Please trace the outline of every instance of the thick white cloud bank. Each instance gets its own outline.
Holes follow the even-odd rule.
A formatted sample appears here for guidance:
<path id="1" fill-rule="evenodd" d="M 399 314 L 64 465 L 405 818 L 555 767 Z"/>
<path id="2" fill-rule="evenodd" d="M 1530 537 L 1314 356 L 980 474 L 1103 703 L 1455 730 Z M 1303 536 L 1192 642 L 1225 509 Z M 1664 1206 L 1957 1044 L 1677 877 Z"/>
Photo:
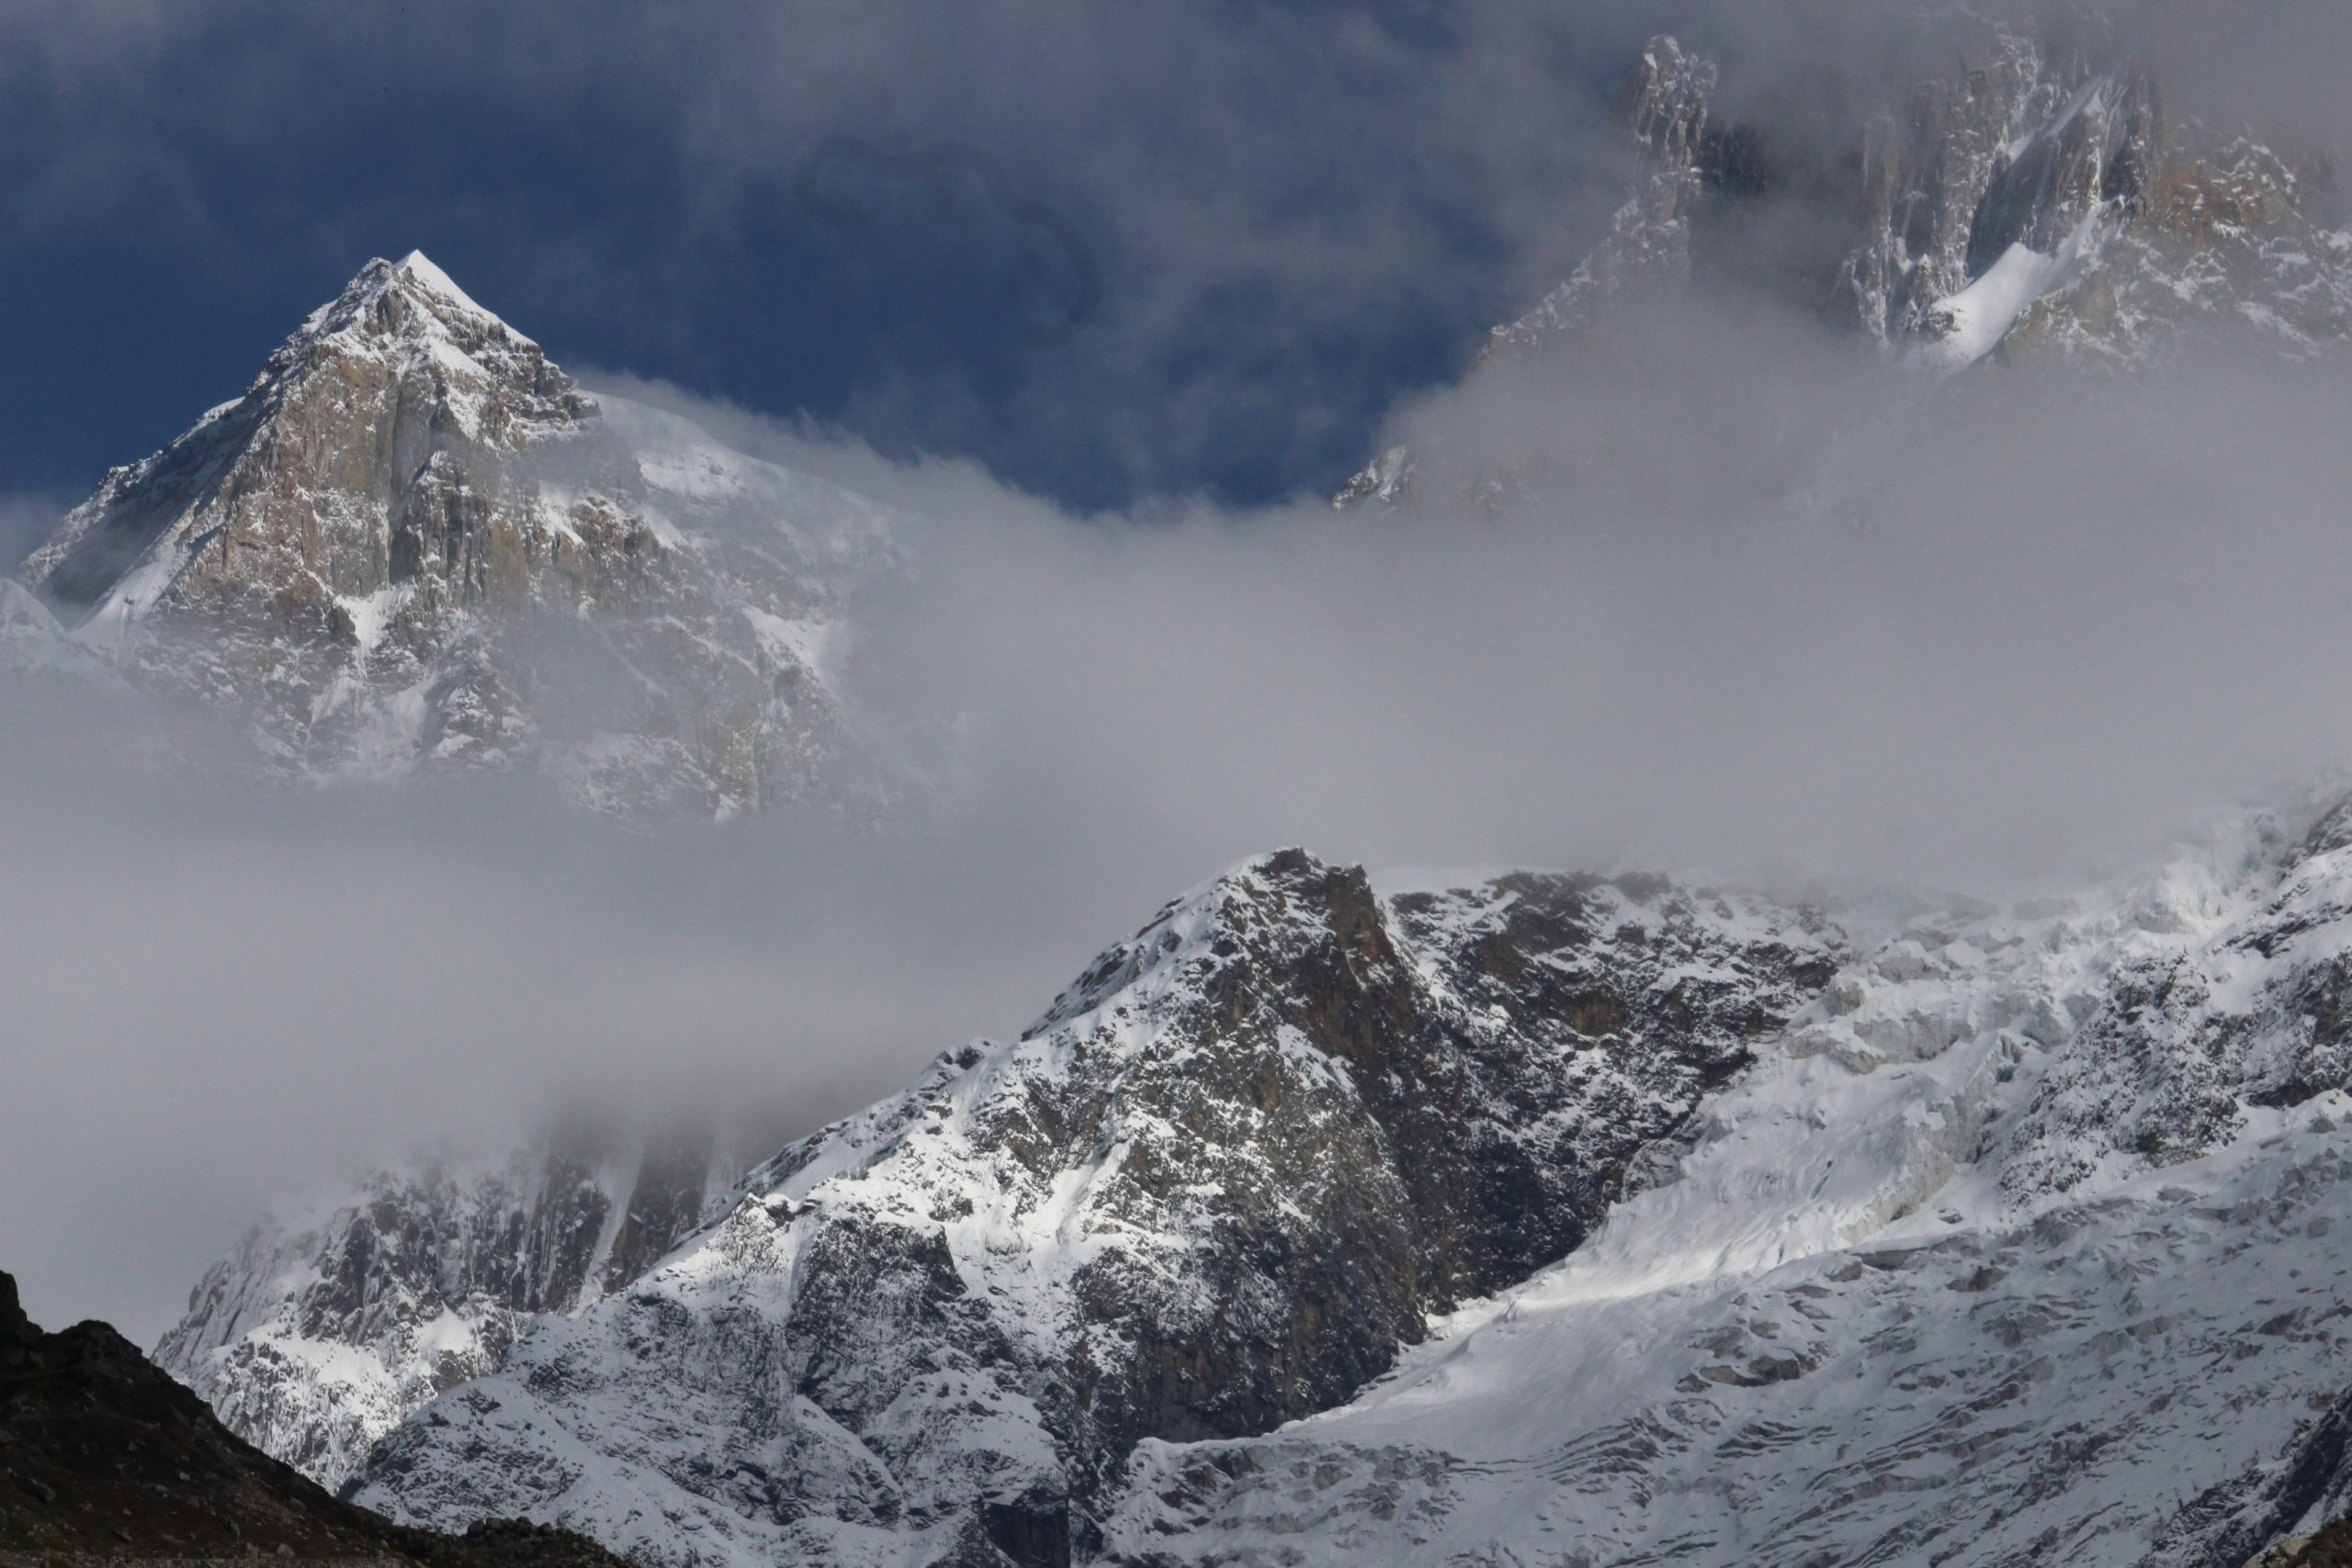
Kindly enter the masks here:
<path id="1" fill-rule="evenodd" d="M 867 731 L 927 784 L 916 806 L 875 831 L 799 813 L 637 834 L 571 816 L 529 787 L 264 791 L 230 772 L 130 766 L 51 707 L 0 706 L 0 1266 L 19 1273 L 37 1318 L 107 1315 L 143 1336 L 266 1200 L 435 1126 L 522 1121 L 565 1097 L 754 1100 L 799 1127 L 864 1102 L 964 1035 L 1018 1029 L 1089 956 L 1180 890 L 1243 855 L 1289 842 L 1387 868 L 1645 865 L 1803 889 L 1890 882 L 2000 894 L 2074 882 L 2240 798 L 2330 767 L 2352 747 L 2352 533 L 2343 519 L 2352 384 L 2338 367 L 2195 354 L 2158 381 L 1998 368 L 1936 382 L 1856 358 L 1849 344 L 1742 297 L 1623 321 L 1607 353 L 1486 374 L 1397 412 L 1394 434 L 1425 455 L 1418 512 L 1227 511 L 1163 502 L 1143 515 L 1069 517 L 961 463 L 889 464 L 857 446 L 614 376 L 616 389 L 684 409 L 726 440 L 889 500 L 909 511 L 908 567 L 853 607 L 848 690 Z M 1498 515 L 1467 500 L 1498 473 L 1516 498 Z"/>

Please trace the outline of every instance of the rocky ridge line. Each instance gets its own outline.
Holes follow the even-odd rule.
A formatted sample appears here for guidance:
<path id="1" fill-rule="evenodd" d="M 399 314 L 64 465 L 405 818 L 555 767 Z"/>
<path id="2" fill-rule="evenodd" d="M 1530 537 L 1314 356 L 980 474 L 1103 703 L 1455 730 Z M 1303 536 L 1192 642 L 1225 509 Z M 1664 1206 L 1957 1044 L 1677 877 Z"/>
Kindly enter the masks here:
<path id="1" fill-rule="evenodd" d="M 2352 1246 L 2337 1217 L 2352 1189 L 2352 1061 L 2332 1000 L 2352 964 L 2352 854 L 2341 809 L 2253 815 L 2160 867 L 2068 898 L 2000 909 L 1960 901 L 1898 908 L 1742 1078 L 1708 1101 L 1702 1130 L 1668 1179 L 1631 1196 L 1562 1264 L 1467 1310 L 1351 1403 L 1256 1438 L 1139 1446 L 1098 1559 L 1133 1568 L 1276 1563 L 1312 1568 L 1521 1561 L 1613 1566 L 1670 1558 L 1701 1568 L 1828 1562 L 1934 1562 L 1953 1568 L 2235 1568 L 2352 1510 Z"/>
<path id="2" fill-rule="evenodd" d="M 1168 908 L 1134 939 L 1106 951 L 1021 1039 L 952 1051 L 907 1092 L 795 1145 L 752 1174 L 726 1216 L 618 1297 L 532 1325 L 498 1374 L 461 1386 L 413 1416 L 371 1454 L 356 1496 L 417 1523 L 512 1513 L 570 1523 L 648 1562 L 997 1564 L 1081 1561 L 1136 1442 L 1257 1432 L 1343 1400 L 1455 1304 L 1513 1281 L 1577 1246 L 1621 1194 L 1648 1179 L 1696 1110 L 1829 976 L 1840 939 L 1802 911 L 1651 880 L 1523 875 L 1454 892 L 1377 895 L 1363 874 L 1290 851 L 1254 862 Z"/>

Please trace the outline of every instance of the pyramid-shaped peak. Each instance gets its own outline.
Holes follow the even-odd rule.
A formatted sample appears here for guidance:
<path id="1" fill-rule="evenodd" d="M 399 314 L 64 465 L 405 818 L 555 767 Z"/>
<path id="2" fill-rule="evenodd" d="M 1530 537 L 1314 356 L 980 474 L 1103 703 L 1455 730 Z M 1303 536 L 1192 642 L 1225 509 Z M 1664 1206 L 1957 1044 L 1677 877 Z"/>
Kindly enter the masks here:
<path id="1" fill-rule="evenodd" d="M 486 316 L 492 314 L 474 300 L 421 250 L 413 250 L 390 268 L 396 273 L 466 309 Z"/>
<path id="2" fill-rule="evenodd" d="M 532 342 L 473 299 L 422 251 L 412 251 L 396 263 L 379 257 L 368 261 L 334 299 L 319 307 L 305 321 L 301 336 L 332 335 L 357 326 L 370 332 L 392 331 L 402 337 L 442 331 L 494 330 L 527 345 Z M 420 309 L 386 314 L 382 307 L 387 295 L 401 295 Z"/>
<path id="3" fill-rule="evenodd" d="M 219 584 L 260 584 L 270 593 L 324 587 L 351 597 L 382 589 L 390 548 L 384 535 L 426 457 L 452 444 L 511 454 L 579 427 L 595 406 L 534 342 L 482 309 L 420 251 L 395 262 L 374 258 L 272 353 L 243 396 L 211 411 L 164 452 L 112 473 L 97 495 L 67 516 L 18 572 L 49 603 L 78 614 L 77 637 L 127 629 L 183 578 L 210 540 L 220 542 L 207 559 Z M 331 496 L 351 525 L 332 539 L 316 535 L 311 502 Z"/>

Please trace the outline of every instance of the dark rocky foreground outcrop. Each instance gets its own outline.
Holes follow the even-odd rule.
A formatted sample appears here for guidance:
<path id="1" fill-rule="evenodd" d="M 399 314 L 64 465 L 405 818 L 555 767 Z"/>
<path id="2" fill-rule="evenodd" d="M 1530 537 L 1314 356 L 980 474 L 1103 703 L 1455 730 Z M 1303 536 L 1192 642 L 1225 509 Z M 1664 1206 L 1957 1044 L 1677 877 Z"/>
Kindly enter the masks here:
<path id="1" fill-rule="evenodd" d="M 162 1372 L 108 1325 L 93 1321 L 47 1334 L 26 1319 L 13 1277 L 0 1272 L 0 1562 L 28 1565 L 128 1562 L 328 1561 L 455 1568 L 619 1568 L 619 1560 L 594 1543 L 570 1532 L 514 1520 L 485 1522 L 457 1536 L 405 1528 L 345 1501 L 231 1434 L 194 1393 Z"/>

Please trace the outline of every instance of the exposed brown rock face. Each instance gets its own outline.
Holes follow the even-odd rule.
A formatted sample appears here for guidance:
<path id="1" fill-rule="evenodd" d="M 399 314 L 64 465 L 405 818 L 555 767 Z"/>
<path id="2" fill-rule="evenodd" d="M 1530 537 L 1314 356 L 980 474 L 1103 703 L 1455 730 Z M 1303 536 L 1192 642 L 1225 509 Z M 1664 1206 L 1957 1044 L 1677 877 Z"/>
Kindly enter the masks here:
<path id="1" fill-rule="evenodd" d="M 402 1527 L 334 1497 L 300 1473 L 243 1443 L 221 1426 L 196 1395 L 158 1371 L 107 1324 L 89 1322 L 47 1335 L 25 1319 L 13 1278 L 0 1272 L 0 1562 L 286 1560 L 432 1564 L 436 1568 L 618 1568 L 618 1559 L 581 1537 L 517 1521 L 494 1521 L 453 1537 Z"/>
<path id="2" fill-rule="evenodd" d="M 274 355 L 251 389 L 154 459 L 111 472 L 103 489 L 28 561 L 24 576 L 65 612 L 97 610 L 160 542 L 174 545 L 170 572 L 126 590 L 119 607 L 134 614 L 164 603 L 183 614 L 321 635 L 334 598 L 367 596 L 402 581 L 465 602 L 483 597 L 497 559 L 509 590 L 521 587 L 524 559 L 548 539 L 519 492 L 497 492 L 497 462 L 580 430 L 594 406 L 537 346 L 448 288 L 442 276 L 414 257 L 403 264 L 371 263 L 348 289 Z M 486 482 L 460 514 L 447 511 L 448 534 L 424 548 L 431 496 L 446 500 L 469 473 Z"/>
<path id="3" fill-rule="evenodd" d="M 583 394 L 534 344 L 472 302 L 421 255 L 372 264 L 273 355 L 252 387 L 151 459 L 117 470 L 20 571 L 73 630 L 78 648 L 108 656 L 140 685 L 222 709 L 250 726 L 264 766 L 284 776 L 423 772 L 543 772 L 584 804 L 628 816 L 727 813 L 820 793 L 820 777 L 842 783 L 838 706 L 816 653 L 843 591 L 888 558 L 878 507 L 727 450 L 682 420 Z M 863 784 L 830 796 L 867 802 Z"/>

